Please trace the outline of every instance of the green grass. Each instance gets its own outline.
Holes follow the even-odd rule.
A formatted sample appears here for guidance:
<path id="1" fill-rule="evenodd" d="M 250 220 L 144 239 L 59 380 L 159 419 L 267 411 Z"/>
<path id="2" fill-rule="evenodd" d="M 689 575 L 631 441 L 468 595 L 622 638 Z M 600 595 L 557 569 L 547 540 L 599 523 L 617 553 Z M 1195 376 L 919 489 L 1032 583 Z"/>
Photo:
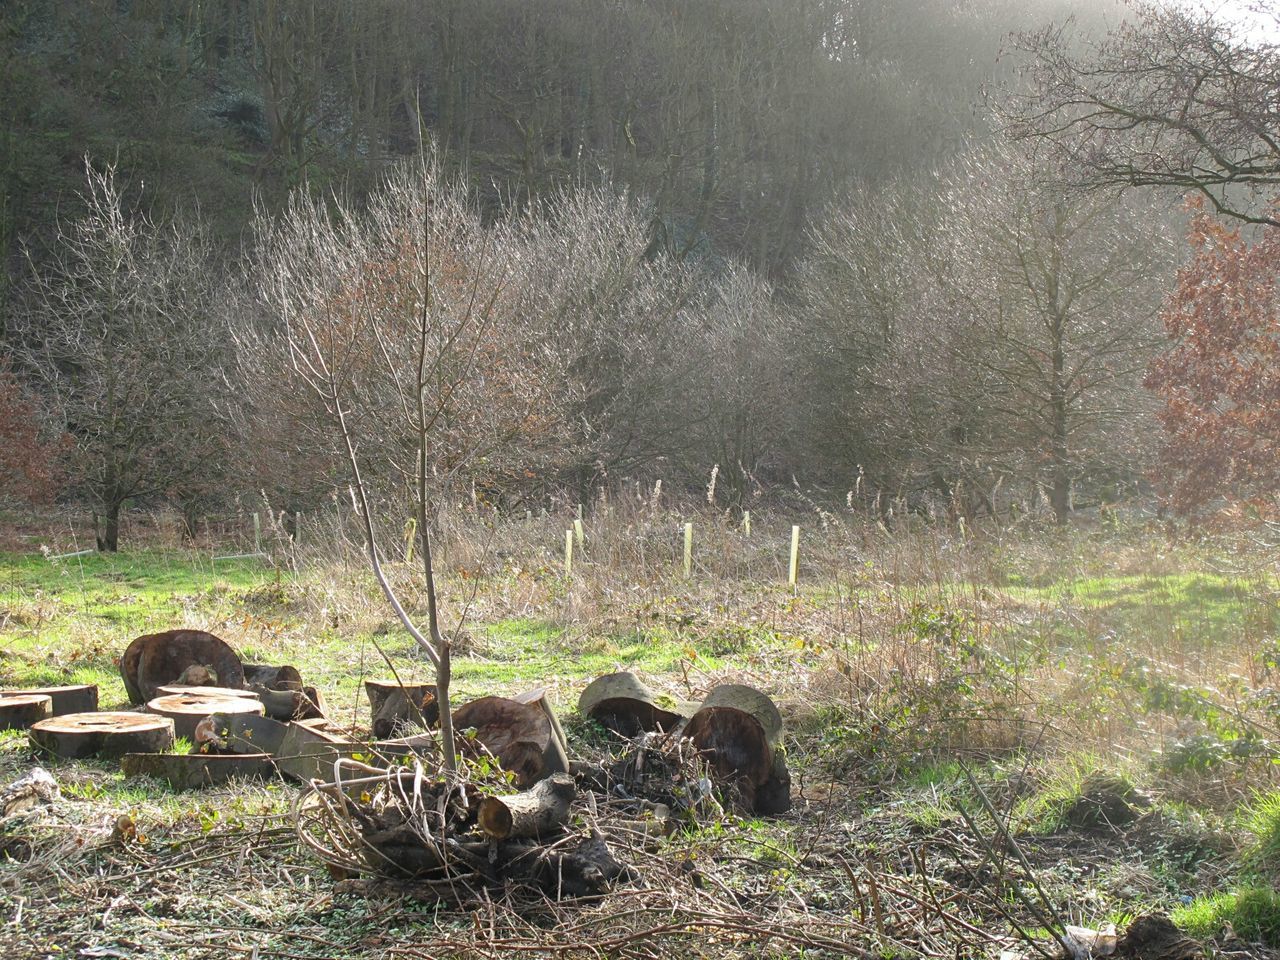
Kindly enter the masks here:
<path id="1" fill-rule="evenodd" d="M 19 686 L 98 683 L 105 706 L 124 699 L 115 663 L 128 641 L 140 634 L 182 626 L 192 620 L 210 624 L 236 615 L 240 595 L 274 582 L 275 573 L 254 561 L 227 561 L 212 565 L 207 556 L 173 551 L 144 550 L 112 555 L 97 554 L 52 561 L 40 555 L 0 554 L 0 684 Z"/>
<path id="2" fill-rule="evenodd" d="M 1244 826 L 1253 839 L 1245 851 L 1245 863 L 1251 869 L 1267 875 L 1280 875 L 1280 791 L 1272 791 L 1258 794 L 1244 812 Z"/>
<path id="3" fill-rule="evenodd" d="M 1280 946 L 1280 895 L 1275 890 L 1264 887 L 1243 887 L 1233 891 L 1202 895 L 1189 904 L 1175 909 L 1171 916 L 1173 922 L 1191 936 L 1201 939 L 1217 937 L 1229 930 L 1246 942 L 1262 943 L 1271 947 Z"/>
<path id="4" fill-rule="evenodd" d="M 1125 634 L 1152 636 L 1158 634 L 1168 646 L 1180 649 L 1208 647 L 1247 631 L 1260 637 L 1271 635 L 1280 624 L 1280 607 L 1268 596 L 1276 584 L 1201 572 L 1158 575 L 1110 575 L 1060 579 L 1038 587 L 1012 588 L 1010 593 L 1023 599 L 1076 608 L 1091 618 Z"/>

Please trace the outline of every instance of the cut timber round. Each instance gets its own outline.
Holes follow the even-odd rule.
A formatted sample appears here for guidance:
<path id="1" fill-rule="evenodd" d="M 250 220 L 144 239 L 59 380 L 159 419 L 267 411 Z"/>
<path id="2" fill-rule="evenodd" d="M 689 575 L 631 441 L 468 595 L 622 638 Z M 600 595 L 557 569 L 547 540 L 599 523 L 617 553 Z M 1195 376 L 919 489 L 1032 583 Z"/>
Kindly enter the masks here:
<path id="1" fill-rule="evenodd" d="M 485 697 L 467 703 L 452 713 L 455 732 L 475 728 L 475 741 L 496 758 L 503 769 L 516 775 L 518 786 L 530 787 L 548 775 L 546 760 L 553 735 L 549 721 L 539 707 L 500 697 Z M 459 749 L 479 753 L 474 744 L 466 738 L 459 738 Z"/>
<path id="2" fill-rule="evenodd" d="M 632 738 L 644 732 L 672 730 L 688 717 L 690 711 L 671 698 L 658 698 L 631 672 L 619 672 L 601 676 L 588 685 L 579 697 L 579 711 L 582 715 L 593 718 L 609 729 L 627 738 Z"/>
<path id="3" fill-rule="evenodd" d="M 370 679 L 365 681 L 365 690 L 370 703 L 373 734 L 380 739 L 394 736 L 398 724 L 403 723 L 432 728 L 439 722 L 436 685 L 425 683 L 407 683 L 403 685 L 393 679 Z"/>
<path id="4" fill-rule="evenodd" d="M 570 806 L 577 793 L 573 778 L 566 774 L 555 774 L 541 781 L 528 791 L 508 796 L 489 796 L 480 802 L 477 823 L 487 835 L 498 840 L 514 838 L 535 838 L 549 834 L 563 827 L 568 818 Z"/>
<path id="5" fill-rule="evenodd" d="M 239 689 L 245 686 L 243 667 L 238 656 L 223 640 L 208 632 L 191 630 L 176 630 L 141 636 L 130 643 L 120 661 L 121 676 L 131 702 L 139 705 L 157 696 L 157 688 L 163 685 L 211 685 Z"/>
<path id="6" fill-rule="evenodd" d="M 302 690 L 272 689 L 257 687 L 254 694 L 263 702 L 266 715 L 274 719 L 284 722 L 296 720 L 321 718 L 325 716 L 323 699 L 314 687 L 307 687 Z"/>
<path id="7" fill-rule="evenodd" d="M 27 729 L 36 723 L 49 717 L 52 711 L 52 698 L 46 695 L 29 694 L 0 697 L 0 730 L 12 730 Z"/>
<path id="8" fill-rule="evenodd" d="M 549 773 L 569 773 L 570 767 L 567 752 L 567 740 L 548 698 L 548 688 L 542 687 L 519 695 L 513 698 L 516 702 L 537 706 L 545 715 L 551 727 L 552 734 L 545 759 L 546 768 Z"/>
<path id="9" fill-rule="evenodd" d="M 121 768 L 126 777 L 149 776 L 166 782 L 175 790 L 197 789 L 226 782 L 233 779 L 262 779 L 274 776 L 273 758 L 264 753 L 244 755 L 131 753 L 121 757 Z"/>
<path id="10" fill-rule="evenodd" d="M 303 686 L 302 676 L 296 668 L 290 665 L 272 666 L 253 664 L 244 664 L 243 668 L 246 685 L 263 687 L 273 690 L 301 690 Z"/>
<path id="11" fill-rule="evenodd" d="M 782 720 L 775 705 L 766 695 L 751 687 L 735 684 L 724 684 L 713 689 L 683 731 L 709 759 L 714 775 L 719 782 L 736 790 L 744 807 L 754 813 L 780 813 L 790 808 L 790 780 L 780 743 Z"/>
<path id="12" fill-rule="evenodd" d="M 361 752 L 367 752 L 369 748 L 346 738 L 341 734 L 323 729 L 326 721 L 319 720 L 293 721 L 288 725 L 276 754 L 278 769 L 283 775 L 306 782 L 317 780 L 327 782 L 332 779 L 335 760 Z"/>
<path id="13" fill-rule="evenodd" d="M 93 712 L 98 709 L 98 689 L 96 685 L 68 685 L 37 688 L 8 690 L 0 691 L 0 697 L 35 695 L 42 695 L 50 697 L 52 702 L 50 716 L 60 716 L 68 714 Z"/>
<path id="14" fill-rule="evenodd" d="M 267 717 L 248 714 L 233 714 L 215 713 L 197 723 L 194 736 L 194 746 L 202 752 L 213 753 L 254 754 L 260 753 L 275 754 L 280 750 L 288 725 Z"/>
<path id="15" fill-rule="evenodd" d="M 103 712 L 75 714 L 43 720 L 33 725 L 29 731 L 30 740 L 36 748 L 58 757 L 72 759 L 99 755 L 115 757 L 134 752 L 160 752 L 170 749 L 174 742 L 174 722 L 167 717 L 127 712 Z"/>
<path id="16" fill-rule="evenodd" d="M 195 728 L 201 721 L 215 713 L 232 715 L 241 714 L 262 715 L 264 709 L 261 702 L 252 698 L 183 694 L 158 697 L 147 702 L 146 709 L 150 713 L 169 718 L 173 723 L 176 736 L 195 740 Z"/>
<path id="17" fill-rule="evenodd" d="M 206 686 L 187 686 L 175 684 L 170 684 L 157 687 L 157 696 L 189 695 L 196 696 L 229 697 L 242 697 L 252 699 L 261 699 L 254 690 Z"/>

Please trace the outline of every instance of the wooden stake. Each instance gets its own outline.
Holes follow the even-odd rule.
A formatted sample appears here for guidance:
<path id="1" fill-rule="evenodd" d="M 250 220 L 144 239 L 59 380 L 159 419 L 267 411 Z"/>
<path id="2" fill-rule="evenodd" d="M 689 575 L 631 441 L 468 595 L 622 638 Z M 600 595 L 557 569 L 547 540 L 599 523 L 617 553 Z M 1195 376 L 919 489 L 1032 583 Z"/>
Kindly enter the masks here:
<path id="1" fill-rule="evenodd" d="M 583 522 L 580 518 L 575 520 L 573 528 L 577 547 L 580 552 L 584 546 L 584 538 L 585 536 Z"/>
<path id="2" fill-rule="evenodd" d="M 300 545 L 301 541 L 301 512 L 295 512 L 294 519 L 294 524 L 295 528 L 294 535 L 294 541 L 296 545 Z"/>
<path id="3" fill-rule="evenodd" d="M 569 577 L 572 572 L 573 550 L 573 529 L 566 529 L 565 534 L 564 576 Z"/>
<path id="4" fill-rule="evenodd" d="M 693 524 L 690 522 L 685 524 L 684 531 L 684 575 L 687 579 L 691 576 L 692 566 Z"/>
<path id="5" fill-rule="evenodd" d="M 750 511 L 744 511 L 743 516 L 743 528 L 744 532 L 747 537 L 751 537 L 751 516 Z"/>
<path id="6" fill-rule="evenodd" d="M 260 516 L 258 512 L 253 512 L 254 541 L 254 547 L 255 553 L 261 553 L 261 531 Z"/>
<path id="7" fill-rule="evenodd" d="M 792 530 L 788 584 L 795 589 L 798 579 L 798 559 L 800 535 L 800 527 L 797 525 L 793 525 Z"/>

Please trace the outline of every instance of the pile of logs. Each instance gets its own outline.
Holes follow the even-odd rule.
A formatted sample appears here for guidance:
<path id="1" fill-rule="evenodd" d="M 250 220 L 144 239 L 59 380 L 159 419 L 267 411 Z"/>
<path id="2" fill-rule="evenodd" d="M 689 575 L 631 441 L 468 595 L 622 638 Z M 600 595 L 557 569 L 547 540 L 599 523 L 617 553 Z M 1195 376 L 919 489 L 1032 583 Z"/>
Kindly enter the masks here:
<path id="1" fill-rule="evenodd" d="M 317 690 L 304 684 L 296 667 L 245 664 L 224 640 L 203 631 L 179 630 L 141 636 L 128 645 L 120 661 L 121 678 L 130 701 L 142 709 L 135 711 L 99 711 L 97 686 L 79 685 L 0 691 L 0 729 L 26 729 L 33 747 L 38 753 L 69 759 L 96 757 L 119 759 L 126 773 L 155 775 L 178 788 L 205 786 L 237 777 L 274 775 L 278 768 L 276 752 L 259 746 L 250 751 L 211 749 L 214 728 L 257 737 L 285 746 L 284 734 L 293 724 L 324 723 L 324 703 Z M 171 752 L 178 737 L 193 743 L 190 755 Z M 314 739 L 309 731 L 294 738 Z"/>
<path id="2" fill-rule="evenodd" d="M 236 778 L 281 776 L 304 784 L 296 812 L 299 836 L 344 877 L 379 877 L 414 882 L 458 902 L 485 888 L 519 882 L 553 896 L 599 896 L 632 873 L 613 858 L 602 831 L 573 826 L 575 801 L 588 794 L 588 806 L 670 828 L 678 821 L 721 815 L 721 801 L 753 814 L 780 813 L 790 808 L 790 781 L 782 744 L 783 720 L 771 699 L 751 686 L 720 684 L 696 704 L 656 695 L 632 673 L 614 673 L 596 679 L 580 694 L 579 711 L 625 739 L 621 752 L 604 762 L 571 762 L 568 743 L 544 687 L 515 697 L 484 696 L 457 707 L 452 718 L 462 767 L 458 777 L 441 777 L 436 688 L 429 684 L 367 679 L 372 742 L 336 728 L 325 718 L 323 700 L 294 667 L 246 664 L 224 640 L 204 631 L 180 630 L 140 636 L 126 648 L 119 669 L 134 711 L 99 711 L 96 687 L 74 686 L 0 692 L 0 727 L 26 728 L 35 750 L 61 758 L 116 757 L 127 775 L 156 777 L 179 789 L 199 788 Z M 178 737 L 191 742 L 190 753 L 173 752 Z"/>
<path id="3" fill-rule="evenodd" d="M 599 677 L 584 690 L 579 701 L 579 712 L 629 741 L 647 733 L 662 733 L 678 740 L 686 740 L 708 764 L 710 775 L 730 802 L 749 814 L 773 815 L 785 812 L 791 808 L 789 773 L 782 741 L 783 725 L 781 716 L 770 698 L 755 688 L 739 684 L 722 684 L 714 687 L 700 704 L 658 698 L 634 674 L 622 672 Z"/>
<path id="4" fill-rule="evenodd" d="M 483 889 L 525 885 L 557 899 L 601 896 L 618 882 L 634 878 L 634 871 L 615 860 L 600 832 L 572 828 L 570 815 L 578 792 L 572 776 L 554 773 L 525 791 L 512 794 L 491 773 L 469 780 L 465 766 L 462 779 L 451 782 L 426 774 L 421 766 L 380 770 L 352 762 L 338 763 L 333 782 L 312 784 L 295 807 L 299 836 L 347 885 L 347 891 L 369 892 L 386 879 L 407 883 L 453 904 L 477 901 Z"/>
<path id="5" fill-rule="evenodd" d="M 607 842 L 610 835 L 662 832 L 724 813 L 716 795 L 750 813 L 778 813 L 790 808 L 790 781 L 782 745 L 783 721 L 771 699 L 754 688 L 733 684 L 718 685 L 699 703 L 681 703 L 656 696 L 633 674 L 611 674 L 592 683 L 581 695 L 579 711 L 628 739 L 620 755 L 599 763 L 569 762 L 566 739 L 543 689 L 513 698 L 483 697 L 459 707 L 452 715 L 464 761 L 459 781 L 428 774 L 422 763 L 382 770 L 343 758 L 334 762 L 332 778 L 314 780 L 296 810 L 299 835 L 345 882 L 364 890 L 387 879 L 407 883 L 451 902 L 468 902 L 485 887 L 527 885 L 555 898 L 599 896 L 634 873 L 616 860 Z M 386 681 L 375 681 L 368 689 L 373 719 L 392 720 L 397 733 L 417 714 L 422 727 L 433 691 L 408 688 L 392 712 Z M 613 815 L 606 830 L 573 828 L 573 810 L 580 793 L 593 794 L 587 806 Z M 491 759 L 522 789 L 514 794 L 486 759 Z"/>

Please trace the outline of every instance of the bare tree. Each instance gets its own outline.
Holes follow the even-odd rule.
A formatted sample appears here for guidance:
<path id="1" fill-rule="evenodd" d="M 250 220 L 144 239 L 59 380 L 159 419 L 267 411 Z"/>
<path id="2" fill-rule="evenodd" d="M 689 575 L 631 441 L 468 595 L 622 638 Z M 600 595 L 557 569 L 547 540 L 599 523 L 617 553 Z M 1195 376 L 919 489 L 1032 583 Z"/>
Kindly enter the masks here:
<path id="1" fill-rule="evenodd" d="M 1134 6 L 1132 17 L 1100 42 L 1079 43 L 1068 26 L 1057 26 L 1021 37 L 1021 48 L 1029 57 L 1029 85 L 998 106 L 1012 135 L 1047 149 L 1088 186 L 1153 186 L 1203 194 L 1218 212 L 1253 223 L 1280 225 L 1271 208 L 1255 203 L 1259 196 L 1269 196 L 1280 181 L 1280 110 L 1274 93 L 1280 85 L 1280 45 L 1243 38 L 1238 28 L 1217 15 L 1180 5 L 1141 2 Z M 1268 0 L 1256 5 L 1257 14 L 1280 23 L 1280 5 Z"/>
<path id="2" fill-rule="evenodd" d="M 255 379 L 284 375 L 311 398 L 310 406 L 292 406 L 295 429 L 331 436 L 345 462 L 352 495 L 363 525 L 370 566 L 395 615 L 435 667 L 446 769 L 454 770 L 456 761 L 450 713 L 451 637 L 442 629 L 431 537 L 438 499 L 453 478 L 485 476 L 511 468 L 553 435 L 562 401 L 554 352 L 544 348 L 543 330 L 531 329 L 521 301 L 528 277 L 521 269 L 521 244 L 500 226 L 484 228 L 460 186 L 445 181 L 431 158 L 393 174 L 359 213 L 339 203 L 335 210 L 299 194 L 279 223 L 265 225 L 256 269 L 259 296 L 268 314 L 267 331 L 244 331 L 245 355 L 266 363 Z M 419 629 L 388 578 L 378 543 L 378 514 L 407 495 L 417 523 L 426 599 L 426 630 Z"/>
<path id="3" fill-rule="evenodd" d="M 518 223 L 524 251 L 525 301 L 532 317 L 550 333 L 566 376 L 564 390 L 573 437 L 558 464 L 558 480 L 577 485 L 582 494 L 603 476 L 647 466 L 682 443 L 694 412 L 686 401 L 690 382 L 698 373 L 698 357 L 692 347 L 693 319 L 687 309 L 694 297 L 695 273 L 667 256 L 648 257 L 650 210 L 606 187 L 558 190 L 534 206 Z"/>
<path id="4" fill-rule="evenodd" d="M 754 481 L 767 477 L 785 463 L 786 444 L 793 432 L 797 389 L 791 368 L 795 330 L 774 297 L 770 283 L 740 264 L 730 264 L 715 277 L 703 278 L 701 294 L 692 306 L 686 348 L 695 359 L 695 368 L 686 387 L 688 445 L 683 452 L 690 475 L 704 481 L 708 471 L 719 464 L 717 489 L 722 498 L 741 505 Z"/>
<path id="5" fill-rule="evenodd" d="M 75 444 L 69 454 L 71 486 L 92 506 L 98 549 L 118 550 L 120 513 L 127 501 L 183 493 L 221 476 L 230 432 L 232 389 L 227 373 L 226 338 L 216 324 L 213 262 L 199 225 L 188 223 L 158 224 L 143 216 L 128 216 L 111 167 L 99 172 L 86 164 L 88 183 L 83 198 L 86 212 L 79 220 L 60 226 L 50 257 L 38 268 L 30 257 L 31 275 L 21 293 L 12 322 L 16 358 L 40 390 L 46 405 Z"/>
<path id="6" fill-rule="evenodd" d="M 848 352 L 852 365 L 835 368 L 837 380 L 852 381 L 833 393 L 853 398 L 863 422 L 883 425 L 864 435 L 869 450 L 888 462 L 890 483 L 954 494 L 958 482 L 989 490 L 1002 481 L 1022 481 L 1044 489 L 1056 519 L 1065 520 L 1071 508 L 1073 485 L 1134 476 L 1150 425 L 1150 402 L 1141 389 L 1142 369 L 1160 341 L 1156 312 L 1172 263 L 1172 249 L 1152 213 L 1102 196 L 1080 197 L 1042 180 L 1033 164 L 1017 149 L 997 145 L 972 152 L 917 197 L 895 200 L 906 208 L 866 200 L 816 229 L 815 262 L 809 266 L 801 293 L 822 325 L 828 350 Z M 849 243 L 869 244 L 872 249 L 849 250 Z"/>

